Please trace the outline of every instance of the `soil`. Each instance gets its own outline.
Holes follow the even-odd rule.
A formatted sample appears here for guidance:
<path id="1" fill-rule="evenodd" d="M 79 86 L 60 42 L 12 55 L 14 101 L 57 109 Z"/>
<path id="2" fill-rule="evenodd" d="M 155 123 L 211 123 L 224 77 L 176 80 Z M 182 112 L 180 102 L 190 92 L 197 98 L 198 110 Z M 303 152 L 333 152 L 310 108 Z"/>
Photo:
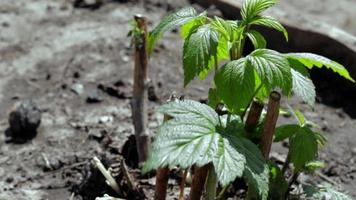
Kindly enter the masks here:
<path id="1" fill-rule="evenodd" d="M 155 24 L 169 11 L 186 5 L 187 1 L 165 1 L 161 0 L 139 1 L 115 1 L 103 0 L 101 5 L 89 6 L 76 4 L 69 0 L 58 1 L 52 0 L 0 0 L 0 131 L 4 132 L 9 127 L 8 116 L 15 104 L 29 100 L 35 102 L 43 114 L 36 138 L 21 144 L 8 140 L 4 133 L 0 135 L 0 200 L 17 199 L 15 200 L 69 199 L 73 194 L 73 199 L 92 199 L 105 193 L 112 194 L 100 175 L 91 165 L 91 159 L 95 156 L 99 157 L 106 166 L 113 165 L 121 152 L 126 155 L 130 173 L 139 180 L 147 197 L 152 199 L 152 190 L 154 183 L 152 176 L 141 177 L 137 169 L 137 156 L 132 149 L 130 137 L 133 133 L 130 104 L 133 68 L 131 42 L 127 35 L 130 28 L 129 23 L 135 13 L 140 13 L 148 17 L 151 27 Z M 331 82 L 324 81 L 325 87 L 320 86 L 318 79 L 313 76 L 318 91 L 319 101 L 313 110 L 296 98 L 291 98 L 288 103 L 301 109 L 309 119 L 319 124 L 329 142 L 326 148 L 321 151 L 320 158 L 326 161 L 326 167 L 320 173 L 356 197 L 356 157 L 355 116 L 349 115 L 343 104 L 327 103 L 325 99 L 336 99 L 342 102 L 347 97 L 334 95 L 328 88 L 335 88 Z M 164 118 L 154 110 L 167 99 L 173 90 L 189 99 L 206 100 L 211 77 L 204 81 L 195 81 L 187 88 L 183 90 L 181 59 L 181 50 L 182 44 L 178 31 L 173 31 L 166 34 L 159 43 L 150 61 L 150 74 L 158 99 L 153 98 L 149 103 L 149 127 L 152 134 Z M 172 177 L 169 194 L 171 199 L 177 196 L 177 176 Z M 287 148 L 275 145 L 274 150 L 283 156 Z M 281 116 L 279 123 L 289 123 L 295 119 Z M 317 180 L 317 177 L 304 176 L 303 178 Z M 215 14 L 220 11 L 209 9 Z"/>

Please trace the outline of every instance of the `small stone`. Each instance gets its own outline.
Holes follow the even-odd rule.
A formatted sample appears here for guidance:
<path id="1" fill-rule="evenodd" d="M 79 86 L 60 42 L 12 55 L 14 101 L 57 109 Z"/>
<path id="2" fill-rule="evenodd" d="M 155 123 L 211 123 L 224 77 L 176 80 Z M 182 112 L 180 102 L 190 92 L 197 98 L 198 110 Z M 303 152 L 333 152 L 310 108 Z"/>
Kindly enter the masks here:
<path id="1" fill-rule="evenodd" d="M 14 180 L 15 179 L 11 176 L 7 177 L 5 181 L 8 183 L 12 183 Z"/>
<path id="2" fill-rule="evenodd" d="M 1 26 L 2 24 L 2 28 L 3 27 L 7 28 L 8 27 L 11 25 L 7 22 L 2 22 Z"/>
<path id="3" fill-rule="evenodd" d="M 93 90 L 92 93 L 91 91 L 87 97 L 86 102 L 89 103 L 98 103 L 103 101 L 104 100 L 103 95 L 103 93 L 99 90 Z"/>
<path id="4" fill-rule="evenodd" d="M 80 73 L 77 71 L 73 73 L 73 78 L 77 78 L 76 79 L 80 78 Z"/>
<path id="5" fill-rule="evenodd" d="M 24 142 L 35 137 L 37 134 L 37 129 L 39 126 L 41 121 L 42 113 L 38 106 L 32 100 L 28 100 L 23 102 L 16 105 L 12 112 L 10 113 L 8 121 L 10 126 L 5 132 L 5 134 L 11 138 L 13 142 Z"/>
<path id="6" fill-rule="evenodd" d="M 355 146 L 352 150 L 352 154 L 356 155 L 356 148 Z"/>
<path id="7" fill-rule="evenodd" d="M 79 95 L 83 94 L 84 92 L 84 87 L 83 85 L 79 83 L 76 83 L 72 85 L 71 90 L 75 93 Z"/>
<path id="8" fill-rule="evenodd" d="M 113 116 L 101 116 L 99 119 L 99 123 L 102 124 L 107 124 L 113 122 L 114 118 L 113 120 Z"/>

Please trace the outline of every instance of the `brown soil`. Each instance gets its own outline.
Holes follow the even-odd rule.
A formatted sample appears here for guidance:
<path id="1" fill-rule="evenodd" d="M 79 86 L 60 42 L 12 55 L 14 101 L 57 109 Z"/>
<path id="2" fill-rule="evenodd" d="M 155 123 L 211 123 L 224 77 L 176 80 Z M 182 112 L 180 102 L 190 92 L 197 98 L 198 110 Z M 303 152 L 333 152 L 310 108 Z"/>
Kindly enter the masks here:
<path id="1" fill-rule="evenodd" d="M 5 133 L 0 135 L 0 200 L 17 199 L 15 200 L 69 199 L 73 192 L 77 199 L 93 199 L 97 195 L 111 192 L 98 172 L 92 169 L 90 161 L 96 155 L 108 166 L 124 148 L 125 155 L 131 154 L 127 164 L 135 178 L 139 178 L 147 196 L 152 198 L 153 179 L 149 177 L 141 177 L 136 168 L 135 155 L 129 145 L 123 146 L 133 132 L 131 117 L 130 101 L 132 84 L 132 52 L 130 46 L 130 40 L 126 35 L 130 28 L 128 24 L 135 13 L 140 13 L 148 17 L 151 25 L 156 24 L 169 10 L 186 5 L 185 1 L 168 1 L 158 0 L 125 2 L 104 0 L 102 5 L 98 7 L 73 8 L 73 3 L 66 4 L 60 1 L 38 0 L 1 0 L 0 8 L 0 131 L 4 132 L 8 127 L 7 117 L 15 103 L 30 99 L 34 100 L 42 111 L 42 120 L 37 136 L 32 140 L 24 144 L 18 144 L 6 141 Z M 309 119 L 319 124 L 329 141 L 328 145 L 319 156 L 326 161 L 326 168 L 321 172 L 356 197 L 356 173 L 355 120 L 347 114 L 347 108 L 339 104 L 331 103 L 332 107 L 318 102 L 313 111 L 296 98 L 292 98 L 289 103 L 302 109 Z M 150 77 L 153 81 L 159 100 L 149 101 L 149 127 L 152 134 L 164 118 L 154 110 L 174 91 L 185 94 L 185 98 L 203 100 L 207 98 L 207 89 L 211 80 L 195 81 L 186 89 L 182 89 L 181 40 L 176 30 L 167 34 L 159 43 L 150 61 Z M 321 87 L 316 77 L 320 99 L 337 99 L 342 102 L 345 97 L 333 95 L 330 84 L 324 81 L 327 87 Z M 176 196 L 177 186 L 175 177 L 170 184 L 170 195 L 172 199 Z M 285 154 L 286 148 L 275 145 L 275 151 Z M 278 123 L 287 123 L 294 120 L 283 116 Z M 94 192 L 88 196 L 84 195 L 82 191 Z M 95 187 L 89 183 L 95 182 Z M 219 13 L 216 9 L 211 12 Z"/>

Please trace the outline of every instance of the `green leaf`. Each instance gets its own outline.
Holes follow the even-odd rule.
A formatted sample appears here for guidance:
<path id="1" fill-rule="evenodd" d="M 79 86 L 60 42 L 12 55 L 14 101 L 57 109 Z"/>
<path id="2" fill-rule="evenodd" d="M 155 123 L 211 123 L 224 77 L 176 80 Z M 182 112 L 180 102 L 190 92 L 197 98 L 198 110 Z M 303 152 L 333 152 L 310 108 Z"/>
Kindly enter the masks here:
<path id="1" fill-rule="evenodd" d="M 314 185 L 303 185 L 303 191 L 307 198 L 311 198 L 314 200 L 323 200 L 327 199 L 334 200 L 353 200 L 353 198 L 352 198 L 346 194 L 340 192 L 335 189 L 330 185 L 329 184 L 325 184 L 323 185 L 316 186 Z"/>
<path id="2" fill-rule="evenodd" d="M 210 125 L 210 129 L 215 128 L 215 127 L 218 123 L 219 122 L 217 113 L 211 108 L 208 106 L 195 101 L 189 100 L 186 100 L 182 101 L 176 101 L 165 104 L 161 106 L 160 107 L 158 111 L 162 113 L 166 114 L 178 120 L 184 120 L 188 118 L 191 119 L 199 119 L 201 123 L 206 123 L 206 125 Z"/>
<path id="3" fill-rule="evenodd" d="M 332 70 L 337 73 L 341 76 L 353 82 L 355 82 L 354 80 L 349 74 L 345 67 L 340 64 L 325 57 L 318 55 L 310 53 L 289 53 L 285 54 L 288 59 L 289 60 L 297 60 L 310 69 L 314 66 L 320 68 L 324 66 L 327 68 Z"/>
<path id="4" fill-rule="evenodd" d="M 324 162 L 315 160 L 315 161 L 308 162 L 305 166 L 306 169 L 310 172 L 314 172 L 318 169 L 324 168 L 325 167 L 325 163 Z"/>
<path id="5" fill-rule="evenodd" d="M 223 19 L 218 17 L 214 17 L 214 19 L 211 23 L 212 27 L 218 31 L 227 41 L 234 41 L 239 38 L 243 31 L 243 28 L 240 28 L 238 25 L 238 21 L 226 20 Z"/>
<path id="6" fill-rule="evenodd" d="M 206 18 L 205 13 L 203 13 L 186 23 L 181 26 L 181 34 L 183 39 L 186 39 L 189 35 L 197 30 L 197 28 L 205 24 L 206 22 Z"/>
<path id="7" fill-rule="evenodd" d="M 241 108 L 245 108 L 250 102 L 252 100 L 255 89 L 254 74 L 253 67 L 246 65 L 246 58 L 241 59 L 232 61 L 226 64 L 218 70 L 215 76 L 215 82 L 217 89 L 218 95 L 224 102 L 229 110 L 235 113 L 240 114 Z"/>
<path id="8" fill-rule="evenodd" d="M 262 166 L 263 167 L 265 162 L 256 145 L 244 138 L 237 136 L 240 129 L 236 130 L 229 129 L 229 131 L 220 125 L 218 116 L 213 109 L 206 105 L 193 101 L 185 100 L 183 101 L 171 102 L 162 106 L 160 111 L 174 118 L 167 121 L 159 128 L 151 150 L 149 158 L 145 163 L 143 171 L 146 172 L 159 167 L 168 166 L 179 166 L 183 168 L 189 167 L 193 165 L 201 166 L 209 163 L 213 163 L 219 182 L 224 186 L 236 179 L 236 177 L 241 177 L 246 169 L 252 168 L 256 173 L 256 177 L 261 179 L 262 174 L 257 174 Z M 243 127 L 242 123 L 239 127 Z"/>
<path id="9" fill-rule="evenodd" d="M 287 192 L 288 188 L 288 183 L 285 178 L 282 172 L 278 166 L 274 163 L 270 163 L 269 166 L 270 170 L 270 174 L 269 193 L 269 199 L 278 200 L 284 200 L 285 198 L 285 193 Z"/>
<path id="10" fill-rule="evenodd" d="M 283 27 L 283 25 L 274 18 L 269 16 L 258 16 L 254 18 L 250 23 L 251 24 L 265 26 L 276 30 L 280 32 L 282 32 L 285 37 L 286 41 L 288 41 L 288 34 L 287 30 Z"/>
<path id="11" fill-rule="evenodd" d="M 217 53 L 214 55 L 213 55 L 212 59 L 209 60 L 208 67 L 199 72 L 198 76 L 200 80 L 204 80 L 211 70 L 211 69 L 216 63 L 217 67 L 219 63 L 223 60 L 228 60 L 230 57 L 228 49 L 228 44 L 227 40 L 223 37 L 221 37 L 220 36 L 219 41 L 217 48 Z"/>
<path id="12" fill-rule="evenodd" d="M 217 93 L 217 89 L 215 88 L 211 88 L 209 89 L 208 98 L 208 104 L 211 108 L 215 109 L 220 102 L 220 99 Z"/>
<path id="13" fill-rule="evenodd" d="M 245 0 L 242 6 L 241 11 L 241 15 L 243 20 L 247 22 L 248 22 L 262 12 L 267 9 L 273 6 L 277 3 L 277 0 Z"/>
<path id="14" fill-rule="evenodd" d="M 249 185 L 249 190 L 253 191 L 252 192 L 252 196 L 256 198 L 252 198 L 252 199 L 256 199 L 267 200 L 268 196 L 269 188 L 269 168 L 267 164 L 263 165 L 258 167 L 258 169 L 249 167 L 246 167 L 246 169 L 244 173 L 244 178 Z"/>
<path id="15" fill-rule="evenodd" d="M 315 160 L 316 154 L 317 154 L 318 144 L 317 139 L 314 133 L 310 129 L 306 127 L 303 127 L 297 130 L 299 131 L 293 135 L 290 139 L 289 157 L 291 162 L 292 162 L 297 171 L 298 171 L 302 170 L 305 165 L 309 162 Z"/>
<path id="16" fill-rule="evenodd" d="M 276 128 L 274 135 L 275 135 L 274 140 L 274 142 L 279 142 L 287 138 L 289 138 L 298 132 L 301 127 L 299 125 L 293 124 L 286 124 L 288 125 L 283 125 Z"/>
<path id="17" fill-rule="evenodd" d="M 277 87 L 281 88 L 284 94 L 288 95 L 292 88 L 292 78 L 291 69 L 289 63 L 287 59 L 285 59 L 283 55 L 275 51 L 267 49 L 257 49 L 250 54 L 246 58 L 249 64 L 255 68 L 263 84 L 269 88 L 273 88 Z"/>
<path id="18" fill-rule="evenodd" d="M 315 102 L 316 93 L 315 91 L 315 87 L 312 81 L 309 77 L 309 74 L 307 70 L 294 62 L 290 62 L 293 81 L 293 92 L 304 100 L 308 105 L 313 106 L 314 106 Z"/>
<path id="19" fill-rule="evenodd" d="M 299 123 L 301 127 L 305 125 L 307 122 L 307 121 L 304 115 L 302 114 L 304 113 L 299 112 L 301 111 L 297 109 L 293 109 L 290 105 L 287 104 L 287 106 L 291 115 L 297 120 L 298 120 Z"/>
<path id="20" fill-rule="evenodd" d="M 197 17 L 197 14 L 194 8 L 190 7 L 186 7 L 178 11 L 167 16 L 150 32 L 148 42 L 148 52 L 152 52 L 153 49 L 156 42 L 163 33 L 176 27 L 184 24 Z"/>
<path id="21" fill-rule="evenodd" d="M 268 196 L 269 186 L 269 168 L 267 163 L 265 163 L 264 159 L 261 154 L 257 146 L 249 140 L 242 137 L 238 137 L 244 130 L 244 124 L 237 120 L 233 120 L 230 126 L 227 127 L 225 137 L 229 139 L 234 146 L 236 146 L 239 151 L 245 156 L 246 160 L 246 164 L 243 176 L 249 186 L 249 188 L 256 197 L 257 199 L 266 200 Z M 230 127 L 233 126 L 234 128 Z"/>
<path id="22" fill-rule="evenodd" d="M 184 42 L 183 53 L 184 80 L 185 86 L 198 75 L 205 70 L 209 70 L 212 64 L 211 64 L 214 58 L 214 55 L 217 55 L 217 50 L 219 42 L 219 34 L 216 30 L 211 28 L 211 26 L 207 24 L 199 27 L 195 32 L 191 33 Z"/>
<path id="23" fill-rule="evenodd" d="M 246 34 L 251 41 L 255 48 L 256 49 L 262 48 L 266 48 L 266 41 L 262 34 L 257 31 L 251 30 L 249 30 Z"/>

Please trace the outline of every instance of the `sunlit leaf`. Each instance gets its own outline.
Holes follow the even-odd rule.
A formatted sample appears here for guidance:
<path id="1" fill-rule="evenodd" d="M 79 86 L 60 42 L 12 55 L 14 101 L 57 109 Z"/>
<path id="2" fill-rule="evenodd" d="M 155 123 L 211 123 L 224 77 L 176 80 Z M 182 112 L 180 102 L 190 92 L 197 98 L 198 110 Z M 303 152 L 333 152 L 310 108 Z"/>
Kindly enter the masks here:
<path id="1" fill-rule="evenodd" d="M 250 23 L 251 24 L 257 25 L 264 26 L 271 28 L 283 33 L 284 36 L 287 41 L 288 41 L 288 34 L 287 30 L 283 27 L 283 25 L 274 18 L 269 16 L 258 16 L 254 18 Z"/>
<path id="2" fill-rule="evenodd" d="M 288 59 L 297 60 L 310 69 L 314 66 L 321 68 L 324 66 L 329 69 L 337 73 L 341 76 L 353 82 L 355 82 L 354 80 L 349 74 L 345 67 L 340 64 L 325 57 L 318 55 L 310 53 L 289 53 L 285 54 Z"/>
<path id="3" fill-rule="evenodd" d="M 186 23 L 198 16 L 197 13 L 194 8 L 190 7 L 186 7 L 178 11 L 167 16 L 150 32 L 148 42 L 148 52 L 152 52 L 153 49 L 156 42 L 159 38 L 164 32 L 170 30 Z"/>

